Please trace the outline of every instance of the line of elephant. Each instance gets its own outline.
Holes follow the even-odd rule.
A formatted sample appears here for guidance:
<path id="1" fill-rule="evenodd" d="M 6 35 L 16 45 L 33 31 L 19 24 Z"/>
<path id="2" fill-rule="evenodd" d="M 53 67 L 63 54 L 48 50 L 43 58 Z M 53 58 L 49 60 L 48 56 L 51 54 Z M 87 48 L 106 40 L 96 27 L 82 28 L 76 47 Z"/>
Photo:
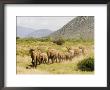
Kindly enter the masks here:
<path id="1" fill-rule="evenodd" d="M 82 55 L 82 54 L 85 55 L 85 51 L 84 47 L 79 47 L 76 49 L 66 47 L 67 49 L 67 51 L 63 52 L 55 49 L 53 48 L 48 48 L 47 52 L 41 52 L 41 50 L 40 49 L 34 50 L 36 49 L 30 49 L 29 52 L 31 56 L 32 61 L 31 64 L 32 62 L 32 67 L 34 68 L 38 67 L 36 66 L 39 65 L 43 63 L 44 64 L 48 64 L 55 63 L 53 62 L 59 63 L 63 61 L 72 61 L 72 60 L 75 56 Z"/>

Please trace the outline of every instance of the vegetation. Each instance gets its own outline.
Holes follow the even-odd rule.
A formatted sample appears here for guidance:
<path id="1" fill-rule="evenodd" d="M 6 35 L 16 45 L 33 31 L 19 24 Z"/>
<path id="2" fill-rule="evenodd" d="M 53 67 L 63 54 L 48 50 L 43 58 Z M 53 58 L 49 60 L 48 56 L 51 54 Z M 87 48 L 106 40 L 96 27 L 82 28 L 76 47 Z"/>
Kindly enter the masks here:
<path id="1" fill-rule="evenodd" d="M 78 63 L 78 69 L 82 70 L 83 71 L 94 71 L 94 58 L 92 57 L 88 57 L 90 58 L 87 58 L 83 60 Z"/>
<path id="2" fill-rule="evenodd" d="M 17 38 L 16 47 L 16 53 L 17 57 L 16 55 L 17 61 L 16 60 L 17 64 L 17 74 L 92 74 L 95 72 L 93 71 L 87 71 L 89 70 L 82 71 L 82 70 L 78 68 L 77 70 L 78 64 L 78 63 L 88 58 L 89 57 L 94 56 L 94 52 L 93 48 L 94 42 L 92 41 L 88 41 L 74 40 L 70 39 L 72 40 L 67 39 L 69 40 L 64 40 L 65 43 L 61 44 L 63 45 L 58 45 L 51 40 L 51 38 L 40 39 L 30 38 L 20 39 L 22 38 L 18 39 Z M 31 49 L 35 49 L 39 48 L 42 52 L 47 52 L 48 48 L 50 47 L 64 52 L 68 50 L 67 49 L 66 47 L 71 47 L 76 48 L 78 47 L 81 46 L 85 47 L 87 51 L 86 55 L 82 55 L 74 57 L 72 61 L 66 61 L 59 63 L 48 64 L 44 64 L 38 65 L 36 69 L 26 69 L 27 66 L 31 65 L 31 57 L 29 53 L 30 48 Z"/>
<path id="3" fill-rule="evenodd" d="M 20 39 L 20 37 L 16 37 L 16 39 Z"/>
<path id="4" fill-rule="evenodd" d="M 56 43 L 58 45 L 62 45 L 66 42 L 65 41 L 62 37 L 58 37 L 60 38 L 55 38 L 57 39 L 53 40 L 53 43 Z"/>

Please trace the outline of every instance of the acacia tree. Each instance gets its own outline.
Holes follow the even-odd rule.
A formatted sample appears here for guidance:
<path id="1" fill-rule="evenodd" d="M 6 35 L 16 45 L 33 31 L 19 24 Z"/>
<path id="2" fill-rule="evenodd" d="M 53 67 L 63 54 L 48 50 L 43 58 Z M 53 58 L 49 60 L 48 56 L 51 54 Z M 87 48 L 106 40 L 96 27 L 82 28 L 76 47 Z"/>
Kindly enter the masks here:
<path id="1" fill-rule="evenodd" d="M 65 43 L 65 41 L 62 36 L 58 36 L 60 37 L 56 37 L 53 41 L 53 43 L 56 43 L 57 45 L 61 45 Z"/>

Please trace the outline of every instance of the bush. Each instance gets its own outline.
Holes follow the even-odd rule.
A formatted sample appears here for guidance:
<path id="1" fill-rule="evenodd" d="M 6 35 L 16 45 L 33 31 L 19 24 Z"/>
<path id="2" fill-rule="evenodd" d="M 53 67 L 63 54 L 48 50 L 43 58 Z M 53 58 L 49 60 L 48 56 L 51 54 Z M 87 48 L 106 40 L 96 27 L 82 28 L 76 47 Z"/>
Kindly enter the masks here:
<path id="1" fill-rule="evenodd" d="M 81 61 L 77 64 L 78 68 L 79 69 L 83 71 L 94 71 L 94 58 L 92 57 L 88 57 L 90 58 L 87 58 Z"/>
<path id="2" fill-rule="evenodd" d="M 55 40 L 53 40 L 53 43 L 56 43 L 57 45 L 61 45 L 65 43 L 64 39 L 60 37 L 61 38 L 59 38 Z"/>
<path id="3" fill-rule="evenodd" d="M 21 38 L 17 36 L 16 39 L 20 39 Z"/>
<path id="4" fill-rule="evenodd" d="M 46 42 L 51 41 L 51 38 L 49 37 L 45 37 L 41 38 L 38 38 L 37 40 L 42 42 Z"/>

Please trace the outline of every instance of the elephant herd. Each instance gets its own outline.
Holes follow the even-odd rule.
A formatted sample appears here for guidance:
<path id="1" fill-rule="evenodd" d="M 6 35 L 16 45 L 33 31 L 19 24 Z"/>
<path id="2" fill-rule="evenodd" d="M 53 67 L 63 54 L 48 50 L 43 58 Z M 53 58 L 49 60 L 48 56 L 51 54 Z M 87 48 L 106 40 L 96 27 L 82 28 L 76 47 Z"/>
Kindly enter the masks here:
<path id="1" fill-rule="evenodd" d="M 30 49 L 29 52 L 31 56 L 32 60 L 31 64 L 32 62 L 32 67 L 36 68 L 38 64 L 39 65 L 43 63 L 44 64 L 48 64 L 55 63 L 53 62 L 59 63 L 63 61 L 72 61 L 72 59 L 76 56 L 83 54 L 85 54 L 84 50 L 86 50 L 82 47 L 78 47 L 77 49 L 74 49 L 66 47 L 67 49 L 68 50 L 64 52 L 62 51 L 57 50 L 52 48 L 48 48 L 47 52 L 41 52 L 40 48 L 39 50 L 38 48 L 37 51 L 34 49 Z"/>

